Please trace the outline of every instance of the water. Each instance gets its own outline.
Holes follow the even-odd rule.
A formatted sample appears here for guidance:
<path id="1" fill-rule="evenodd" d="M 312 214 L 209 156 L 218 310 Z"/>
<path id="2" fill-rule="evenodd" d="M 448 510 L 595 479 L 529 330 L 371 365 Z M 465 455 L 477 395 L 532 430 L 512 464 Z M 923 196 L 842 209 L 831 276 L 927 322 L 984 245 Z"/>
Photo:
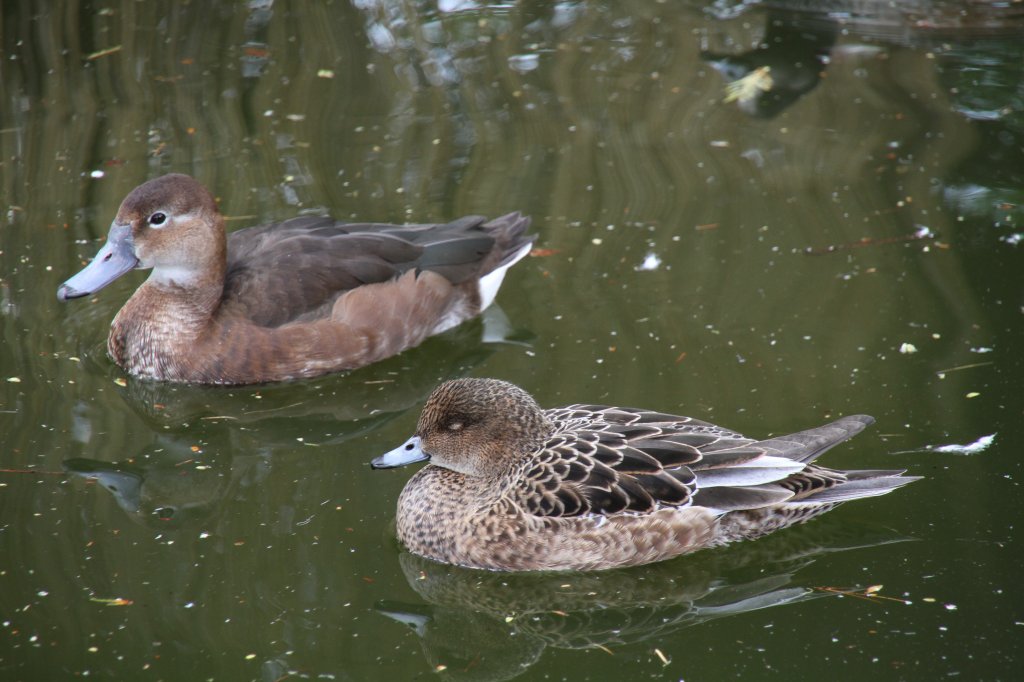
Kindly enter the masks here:
<path id="1" fill-rule="evenodd" d="M 45 5 L 25 2 L 3 6 L 0 81 L 0 330 L 0 675 L 5 679 L 415 679 L 696 679 L 753 678 L 1012 679 L 1022 660 L 1024 592 L 1020 586 L 1021 433 L 1024 116 L 1021 24 L 1011 9 L 950 3 L 890 12 L 887 3 L 836 4 L 827 16 L 725 3 L 280 3 Z M 544 405 L 604 401 L 694 415 L 758 436 L 798 430 L 847 413 L 873 413 L 878 424 L 824 460 L 838 467 L 906 468 L 925 479 L 885 497 L 851 504 L 813 523 L 761 540 L 638 569 L 597 575 L 501 576 L 436 566 L 403 554 L 390 529 L 397 496 L 411 471 L 372 472 L 366 463 L 410 435 L 422 401 L 439 380 L 458 375 L 495 376 L 521 383 Z M 478 320 L 377 366 L 311 381 L 237 389 L 174 387 L 125 379 L 103 351 L 108 324 L 142 276 L 129 276 L 93 297 L 61 305 L 55 288 L 95 254 L 122 197 L 143 180 L 170 171 L 194 173 L 218 195 L 230 229 L 308 212 L 375 221 L 428 221 L 520 210 L 533 216 L 540 251 L 513 269 L 498 300 L 509 326 L 504 343 L 483 342 Z M 733 79 L 767 65 L 731 103 L 713 61 Z M 963 455 L 925 447 L 973 443 L 995 433 L 991 446 Z"/>

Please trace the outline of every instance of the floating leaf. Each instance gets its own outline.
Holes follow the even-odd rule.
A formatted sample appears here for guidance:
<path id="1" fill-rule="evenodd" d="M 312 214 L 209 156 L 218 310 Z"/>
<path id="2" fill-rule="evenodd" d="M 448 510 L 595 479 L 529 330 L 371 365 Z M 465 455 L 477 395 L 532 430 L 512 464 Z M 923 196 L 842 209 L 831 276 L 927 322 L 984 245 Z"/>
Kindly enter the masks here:
<path id="1" fill-rule="evenodd" d="M 726 95 L 722 102 L 729 103 L 734 101 L 745 102 L 752 100 L 761 92 L 767 92 L 771 90 L 774 84 L 773 78 L 770 74 L 771 66 L 764 66 L 752 71 L 743 77 L 726 85 Z"/>

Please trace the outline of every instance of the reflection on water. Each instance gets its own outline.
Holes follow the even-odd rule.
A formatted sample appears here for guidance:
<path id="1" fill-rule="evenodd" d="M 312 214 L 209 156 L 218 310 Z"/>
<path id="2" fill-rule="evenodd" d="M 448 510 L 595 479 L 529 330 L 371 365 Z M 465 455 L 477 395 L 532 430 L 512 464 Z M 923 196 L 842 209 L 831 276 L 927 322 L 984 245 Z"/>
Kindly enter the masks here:
<path id="1" fill-rule="evenodd" d="M 122 462 L 107 462 L 75 457 L 63 462 L 64 470 L 87 480 L 95 480 L 112 495 L 121 509 L 134 521 L 159 529 L 177 529 L 188 527 L 194 530 L 210 526 L 213 521 L 211 517 L 236 487 L 258 485 L 266 475 L 270 463 L 257 455 L 233 457 L 203 451 L 201 447 L 179 439 L 161 438 L 158 443 Z"/>
<path id="2" fill-rule="evenodd" d="M 522 670 L 550 679 L 716 679 L 778 676 L 1010 679 L 1019 667 L 1019 547 L 1022 359 L 1020 279 L 1024 160 L 1024 10 L 1019 2 L 727 1 L 314 2 L 58 3 L 13 0 L 0 3 L 0 635 L 0 678 L 29 680 L 78 675 L 114 679 L 416 678 L 431 674 L 411 636 L 373 610 L 381 599 L 424 629 L 427 652 L 453 676 L 474 658 L 457 640 L 479 646 L 487 675 Z M 728 423 L 744 432 L 790 432 L 839 414 L 870 413 L 880 422 L 848 456 L 860 466 L 908 469 L 926 479 L 898 497 L 836 512 L 806 529 L 838 534 L 858 520 L 874 520 L 921 540 L 786 562 L 786 553 L 736 566 L 787 535 L 669 564 L 681 577 L 639 572 L 586 588 L 611 601 L 603 615 L 582 590 L 559 603 L 561 585 L 507 583 L 559 605 L 547 609 L 477 573 L 476 604 L 467 605 L 441 567 L 407 579 L 386 530 L 404 479 L 372 476 L 365 462 L 410 431 L 422 400 L 441 379 L 470 374 L 515 380 L 545 404 L 617 401 Z M 59 308 L 52 291 L 95 253 L 123 196 L 145 179 L 173 171 L 194 174 L 216 193 L 231 230 L 313 211 L 361 221 L 433 221 L 521 209 L 533 215 L 540 250 L 510 273 L 499 299 L 515 329 L 529 329 L 528 345 L 481 343 L 479 322 L 374 367 L 321 380 L 225 391 L 125 381 L 103 351 L 110 321 L 138 281 L 117 282 L 106 296 Z M 877 584 L 916 603 L 899 609 L 835 599 L 787 602 L 783 609 L 740 610 L 821 584 Z M 990 448 L 971 456 L 907 451 L 922 443 L 968 443 L 998 432 Z M 748 100 L 725 102 L 727 81 L 765 67 Z M 904 240 L 926 227 L 933 239 Z"/>
<path id="3" fill-rule="evenodd" d="M 400 558 L 406 580 L 427 605 L 380 602 L 377 611 L 412 628 L 419 639 L 429 665 L 446 679 L 505 680 L 519 676 L 538 661 L 547 648 L 609 650 L 655 638 L 707 621 L 805 601 L 826 594 L 796 577 L 800 570 L 824 554 L 905 541 L 885 529 L 816 529 L 801 527 L 786 539 L 774 538 L 749 549 L 729 549 L 643 567 L 599 573 L 507 574 L 473 570 L 435 563 L 405 552 Z"/>

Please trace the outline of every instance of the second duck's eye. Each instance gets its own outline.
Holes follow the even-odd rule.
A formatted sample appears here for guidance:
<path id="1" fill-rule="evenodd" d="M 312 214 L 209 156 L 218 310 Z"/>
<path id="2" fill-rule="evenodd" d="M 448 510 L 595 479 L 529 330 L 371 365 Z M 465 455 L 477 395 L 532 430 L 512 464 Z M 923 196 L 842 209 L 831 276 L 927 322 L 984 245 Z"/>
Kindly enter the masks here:
<path id="1" fill-rule="evenodd" d="M 462 421 L 453 421 L 446 424 L 446 429 L 450 431 L 455 431 L 455 432 L 463 430 L 464 425 Z"/>
<path id="2" fill-rule="evenodd" d="M 166 215 L 162 212 L 156 212 L 149 217 L 148 221 L 151 226 L 156 227 L 161 227 L 165 224 L 167 219 Z"/>

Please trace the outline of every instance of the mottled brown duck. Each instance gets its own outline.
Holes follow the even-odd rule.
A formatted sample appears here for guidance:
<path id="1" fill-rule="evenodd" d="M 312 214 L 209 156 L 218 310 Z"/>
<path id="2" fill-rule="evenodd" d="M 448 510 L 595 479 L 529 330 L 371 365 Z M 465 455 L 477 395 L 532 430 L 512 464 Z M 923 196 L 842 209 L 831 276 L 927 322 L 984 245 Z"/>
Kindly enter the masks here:
<path id="1" fill-rule="evenodd" d="M 508 382 L 491 379 L 457 379 L 438 386 L 425 404 L 414 437 L 371 463 L 376 468 L 388 468 L 429 459 L 429 463 L 409 480 L 398 500 L 397 535 L 411 552 L 440 562 L 494 570 L 593 570 L 645 564 L 740 540 L 756 538 L 827 512 L 846 501 L 885 494 L 917 479 L 899 470 L 836 470 L 813 463 L 823 452 L 858 433 L 875 420 L 865 415 L 848 416 L 818 428 L 760 441 L 697 419 L 632 408 L 580 404 L 543 411 L 529 394 Z"/>

